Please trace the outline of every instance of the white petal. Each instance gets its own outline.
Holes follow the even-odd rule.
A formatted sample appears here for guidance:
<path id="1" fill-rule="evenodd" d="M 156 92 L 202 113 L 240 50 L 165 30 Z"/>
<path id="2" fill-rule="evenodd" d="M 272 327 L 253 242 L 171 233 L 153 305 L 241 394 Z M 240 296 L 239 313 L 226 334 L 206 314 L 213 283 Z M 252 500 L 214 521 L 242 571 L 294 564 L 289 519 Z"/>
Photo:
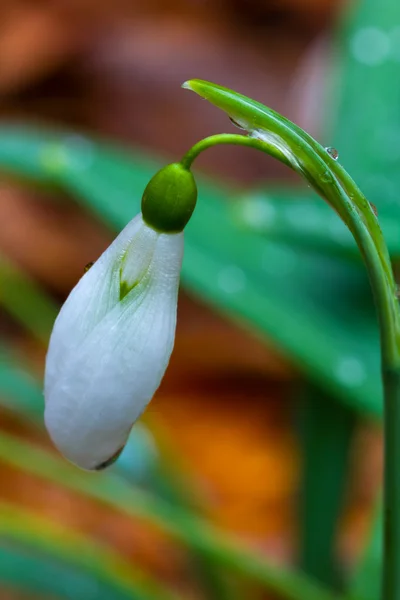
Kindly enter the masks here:
<path id="1" fill-rule="evenodd" d="M 46 363 L 45 384 L 45 397 L 48 396 L 49 389 L 55 380 L 67 357 L 75 348 L 79 346 L 88 334 L 120 299 L 120 267 L 122 258 L 132 240 L 144 226 L 141 214 L 133 218 L 107 249 L 86 273 L 82 277 L 70 294 L 62 308 L 55 322 L 50 340 Z"/>
<path id="2" fill-rule="evenodd" d="M 156 233 L 141 222 L 140 228 L 149 231 L 138 237 L 121 234 L 98 262 L 110 251 L 117 260 L 118 268 L 103 265 L 90 279 L 92 294 L 85 284 L 86 274 L 72 293 L 59 316 L 53 334 L 47 361 L 45 394 L 46 398 L 45 421 L 53 441 L 68 459 L 85 469 L 94 469 L 107 460 L 123 446 L 133 424 L 151 399 L 159 385 L 168 363 L 174 342 L 178 287 L 183 251 L 183 233 L 171 235 Z M 130 284 L 140 281 L 119 301 L 119 269 Z M 92 327 L 90 331 L 81 321 L 89 317 Z M 108 283 L 97 281 L 98 274 L 107 277 Z M 123 251 L 127 252 L 121 269 Z M 97 262 L 87 274 L 92 274 Z M 61 336 L 67 336 L 68 341 L 61 340 Z M 147 265 L 144 270 L 137 265 Z M 70 302 L 77 305 L 68 308 Z M 85 301 L 90 308 L 81 305 Z M 59 352 L 58 343 L 64 349 Z M 112 249 L 115 243 L 119 250 Z M 98 300 L 102 307 L 95 306 Z"/>

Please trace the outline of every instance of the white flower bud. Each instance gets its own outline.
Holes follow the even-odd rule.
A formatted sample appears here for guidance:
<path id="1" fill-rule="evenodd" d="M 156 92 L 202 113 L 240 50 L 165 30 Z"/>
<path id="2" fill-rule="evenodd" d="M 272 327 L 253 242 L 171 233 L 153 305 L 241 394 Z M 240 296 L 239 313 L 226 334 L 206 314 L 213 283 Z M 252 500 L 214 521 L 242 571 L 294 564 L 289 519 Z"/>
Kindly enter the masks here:
<path id="1" fill-rule="evenodd" d="M 167 367 L 174 343 L 179 279 L 183 253 L 183 233 L 160 233 L 145 224 L 140 214 L 130 222 L 111 245 L 84 275 L 73 290 L 61 310 L 53 329 L 46 361 L 45 384 L 45 422 L 53 442 L 68 460 L 85 469 L 101 469 L 112 463 L 124 446 L 132 426 L 142 413 L 157 389 Z"/>

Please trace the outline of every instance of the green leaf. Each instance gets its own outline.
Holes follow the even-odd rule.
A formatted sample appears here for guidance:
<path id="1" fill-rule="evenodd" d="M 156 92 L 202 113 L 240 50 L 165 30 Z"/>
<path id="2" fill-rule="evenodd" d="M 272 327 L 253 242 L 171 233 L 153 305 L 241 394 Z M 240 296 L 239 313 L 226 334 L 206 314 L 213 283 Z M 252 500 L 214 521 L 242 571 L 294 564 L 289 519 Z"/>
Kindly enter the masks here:
<path id="1" fill-rule="evenodd" d="M 161 456 L 149 430 L 142 423 L 137 423 L 130 434 L 128 441 L 121 455 L 112 470 L 120 474 L 129 482 L 140 485 L 164 499 L 186 509 L 192 507 L 194 503 L 189 493 L 186 493 L 187 483 L 174 465 L 168 462 Z M 37 426 L 43 427 L 43 396 L 41 388 L 32 376 L 25 370 L 13 362 L 17 357 L 12 358 L 5 348 L 0 348 L 0 405 L 5 406 L 13 411 L 17 411 Z M 217 598 L 221 600 L 233 596 L 228 591 L 228 584 L 225 580 L 223 574 L 218 572 L 210 562 L 194 552 L 192 556 L 192 565 L 194 574 L 200 584 L 207 592 L 207 599 Z"/>
<path id="2" fill-rule="evenodd" d="M 337 31 L 331 69 L 326 71 L 330 74 L 330 82 L 327 88 L 326 105 L 327 139 L 339 150 L 341 159 L 356 181 L 360 182 L 369 200 L 376 205 L 379 213 L 393 219 L 399 229 L 400 148 L 399 141 L 400 122 L 399 103 L 400 90 L 399 67 L 399 47 L 400 5 L 397 0 L 382 0 L 378 7 L 375 0 L 364 0 L 353 4 L 345 14 L 340 27 Z M 330 119 L 330 115 L 335 115 L 334 120 Z"/>
<path id="3" fill-rule="evenodd" d="M 137 600 L 138 596 L 124 594 L 104 582 L 100 586 L 98 581 L 89 574 L 80 571 L 70 566 L 54 561 L 47 554 L 35 553 L 21 547 L 17 547 L 9 542 L 0 542 L 0 579 L 1 589 L 25 593 L 27 598 L 57 598 L 61 600 L 110 600 Z"/>
<path id="4" fill-rule="evenodd" d="M 47 294 L 43 293 L 39 286 L 22 271 L 0 255 L 0 304 L 21 324 L 36 338 L 42 343 L 47 345 L 49 335 L 58 311 L 57 305 Z"/>
<path id="5" fill-rule="evenodd" d="M 356 598 L 362 600 L 375 600 L 379 597 L 381 589 L 382 562 L 383 550 L 383 514 L 380 502 L 373 516 L 372 524 L 368 542 L 354 574 L 352 584 L 349 590 L 349 598 Z"/>
<path id="6" fill-rule="evenodd" d="M 120 478 L 109 473 L 97 474 L 90 476 L 48 453 L 9 434 L 0 432 L 0 459 L 6 464 L 99 501 L 132 517 L 142 519 L 152 523 L 181 543 L 223 568 L 249 578 L 287 600 L 335 600 L 331 594 L 301 574 L 282 567 L 273 566 L 256 552 L 242 547 L 240 543 L 224 534 L 201 518 L 163 501 L 128 484 Z"/>
<path id="7" fill-rule="evenodd" d="M 340 405 L 329 396 L 311 385 L 306 385 L 301 399 L 300 434 L 302 468 L 300 514 L 300 566 L 309 575 L 331 587 L 340 588 L 343 583 L 339 577 L 340 570 L 335 550 L 338 525 L 348 478 L 349 455 L 356 421 L 355 414 L 348 407 Z"/>
<path id="8" fill-rule="evenodd" d="M 151 433 L 144 424 L 138 422 L 132 430 L 124 450 L 112 469 L 121 474 L 126 480 L 152 490 L 162 497 L 186 506 L 190 505 L 189 498 L 183 498 L 183 481 L 175 481 L 178 477 L 176 470 L 171 466 L 165 465 L 159 452 Z M 42 388 L 38 381 L 27 369 L 20 357 L 6 348 L 0 346 L 0 405 L 6 408 L 18 413 L 37 427 L 43 428 L 44 402 Z"/>
<path id="9" fill-rule="evenodd" d="M 398 77 L 399 49 L 400 6 L 397 0 L 382 0 L 378 11 L 375 0 L 362 0 L 343 10 L 335 35 L 334 46 L 326 69 L 325 100 L 323 111 L 323 137 L 327 146 L 335 146 L 339 151 L 339 160 L 361 185 L 367 197 L 377 208 L 381 225 L 391 256 L 397 259 L 400 255 L 400 205 L 398 191 L 400 187 L 400 147 L 399 143 L 400 119 L 398 108 L 400 81 Z M 352 238 L 332 212 L 308 191 L 296 186 L 290 189 L 275 186 L 245 194 L 236 211 L 240 223 L 280 240 L 334 253 L 352 255 L 358 252 Z"/>
<path id="10" fill-rule="evenodd" d="M 127 600 L 133 598 L 139 600 L 172 600 L 178 596 L 163 589 L 154 581 L 120 557 L 112 550 L 103 546 L 97 541 L 93 541 L 45 519 L 16 506 L 1 501 L 0 506 L 0 579 L 13 587 L 69 599 L 108 598 Z"/>
<path id="11" fill-rule="evenodd" d="M 0 347 L 0 404 L 3 406 L 21 414 L 36 424 L 42 421 L 44 406 L 43 395 L 41 387 L 33 375 L 16 362 L 15 357 L 11 357 L 11 353 L 4 347 Z"/>
<path id="12" fill-rule="evenodd" d="M 159 492 L 162 497 L 170 498 L 175 500 L 177 492 L 172 477 L 173 473 L 166 473 L 154 440 L 150 432 L 143 424 L 139 423 L 133 429 L 122 454 L 113 468 L 129 481 L 143 485 Z M 20 356 L 4 347 L 0 347 L 0 405 L 18 413 L 37 427 L 43 428 L 44 402 L 42 388 L 37 379 L 29 372 Z"/>
<path id="13" fill-rule="evenodd" d="M 273 187 L 253 190 L 240 196 L 232 205 L 233 218 L 242 228 L 265 236 L 273 240 L 289 243 L 297 248 L 329 253 L 333 256 L 342 257 L 353 260 L 360 260 L 359 251 L 351 234 L 339 217 L 324 203 L 317 196 L 313 196 L 310 190 L 298 188 Z M 392 258 L 400 257 L 400 202 L 398 207 L 389 209 L 385 204 L 379 213 L 379 221 Z"/>

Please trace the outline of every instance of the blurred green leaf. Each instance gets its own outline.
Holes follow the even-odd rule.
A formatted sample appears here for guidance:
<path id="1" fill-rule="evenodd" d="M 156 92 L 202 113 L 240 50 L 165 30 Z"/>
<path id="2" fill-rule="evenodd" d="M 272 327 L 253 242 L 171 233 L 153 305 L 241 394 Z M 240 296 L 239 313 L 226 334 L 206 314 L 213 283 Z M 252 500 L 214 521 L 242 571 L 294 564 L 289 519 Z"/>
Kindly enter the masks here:
<path id="1" fill-rule="evenodd" d="M 328 205 L 312 194 L 311 190 L 296 188 L 273 188 L 253 190 L 240 196 L 233 204 L 232 208 L 233 218 L 241 228 L 266 236 L 271 239 L 288 243 L 301 249 L 306 248 L 319 252 L 327 252 L 334 256 L 357 260 L 362 268 L 359 251 L 352 236 L 346 226 Z M 379 213 L 379 221 L 390 253 L 393 258 L 400 257 L 400 205 L 390 208 L 384 204 Z"/>
<path id="2" fill-rule="evenodd" d="M 0 256 L 0 304 L 37 339 L 44 344 L 47 345 L 50 332 L 59 309 L 56 304 L 47 294 L 43 293 L 39 286 L 32 280 L 21 270 L 16 267 L 2 256 Z"/>
<path id="3" fill-rule="evenodd" d="M 300 512 L 300 566 L 307 573 L 332 588 L 341 589 L 343 582 L 339 576 L 341 572 L 336 553 L 337 530 L 348 479 L 349 456 L 356 422 L 355 413 L 346 406 L 341 406 L 325 393 L 308 383 L 301 395 L 299 422 L 302 468 Z"/>
<path id="4" fill-rule="evenodd" d="M 244 320 L 277 343 L 311 378 L 356 409 L 378 416 L 381 411 L 381 387 L 379 371 L 379 354 L 378 331 L 367 277 L 356 264 L 275 241 L 244 231 L 233 221 L 229 201 L 232 194 L 226 188 L 200 180 L 200 199 L 193 217 L 186 230 L 186 245 L 182 279 L 186 287 L 218 308 L 225 314 Z M 139 209 L 139 202 L 143 189 L 156 168 L 155 164 L 134 154 L 130 155 L 68 134 L 51 134 L 4 125 L 0 130 L 0 168 L 10 173 L 55 185 L 70 193 L 114 227 L 121 228 Z"/>
<path id="5" fill-rule="evenodd" d="M 187 491 L 187 481 L 178 473 L 174 463 L 168 462 L 161 457 L 150 432 L 143 424 L 137 423 L 132 430 L 127 443 L 119 459 L 112 469 L 119 473 L 129 482 L 140 485 L 166 500 L 185 509 L 192 507 L 194 503 L 191 494 Z M 31 420 L 37 425 L 43 426 L 43 395 L 40 387 L 33 377 L 21 367 L 15 365 L 12 358 L 5 348 L 0 348 L 0 404 L 21 413 L 25 419 Z M 193 572 L 200 584 L 206 591 L 206 597 L 210 599 L 217 598 L 221 600 L 232 596 L 228 591 L 230 587 L 229 582 L 225 581 L 224 574 L 217 572 L 212 564 L 194 551 L 191 556 Z"/>
<path id="6" fill-rule="evenodd" d="M 325 105 L 326 140 L 329 145 L 333 144 L 339 151 L 341 160 L 356 181 L 361 185 L 369 200 L 375 204 L 383 219 L 390 218 L 395 222 L 398 231 L 400 211 L 399 191 L 400 187 L 400 114 L 399 110 L 400 80 L 398 76 L 400 55 L 399 50 L 400 3 L 396 0 L 382 0 L 379 4 L 374 0 L 362 0 L 349 5 L 349 9 L 344 13 L 337 31 L 330 67 L 327 71 L 328 82 Z"/>
<path id="7" fill-rule="evenodd" d="M 175 594 L 163 589 L 154 581 L 109 549 L 99 543 L 58 525 L 14 505 L 0 502 L 0 579 L 18 589 L 24 588 L 30 591 L 39 591 L 43 594 L 53 594 L 60 598 L 83 599 L 93 598 L 97 600 L 101 598 L 151 600 L 171 600 L 178 598 Z M 25 568 L 21 572 L 21 562 Z"/>
<path id="8" fill-rule="evenodd" d="M 256 239 L 256 235 L 242 231 L 224 200 L 228 200 L 232 193 L 218 185 L 201 185 L 201 198 L 192 222 L 188 227 L 186 256 L 183 271 L 183 282 L 190 289 L 228 314 L 245 319 L 281 346 L 309 376 L 358 409 L 377 416 L 381 413 L 381 387 L 379 379 L 379 354 L 377 330 L 366 277 L 343 259 L 333 262 L 332 257 L 316 257 L 311 248 L 304 249 L 293 218 L 293 232 L 281 221 L 279 237 L 285 241 Z M 338 52 L 342 85 L 335 79 L 327 96 L 326 111 L 334 114 L 339 99 L 339 115 L 333 141 L 340 151 L 340 158 L 379 209 L 389 242 L 399 239 L 398 198 L 399 159 L 394 124 L 398 124 L 397 100 L 400 81 L 395 77 L 396 63 L 382 56 L 379 60 L 370 55 L 372 43 L 363 59 L 359 50 L 366 35 L 379 36 L 384 47 L 397 47 L 386 43 L 394 31 L 393 24 L 398 23 L 400 10 L 397 0 L 384 0 L 384 9 L 377 11 L 374 0 L 367 0 L 360 5 L 339 35 Z M 101 145 L 75 134 L 54 134 L 13 126 L 3 126 L 0 132 L 0 164 L 3 170 L 18 176 L 61 188 L 75 196 L 116 228 L 122 227 L 139 208 L 139 198 L 149 178 L 158 166 L 155 162 Z M 330 245 L 330 232 L 318 239 L 307 228 L 307 239 L 315 240 L 315 249 Z M 349 240 L 342 228 L 339 234 L 346 253 Z M 342 226 L 331 213 L 328 229 Z M 325 209 L 321 202 L 317 220 Z"/>
<path id="9" fill-rule="evenodd" d="M 33 598 L 41 599 L 48 598 L 64 600 L 118 600 L 136 600 L 139 596 L 118 591 L 106 582 L 99 583 L 92 575 L 76 569 L 68 565 L 54 561 L 46 554 L 31 551 L 8 542 L 0 542 L 0 583 L 2 591 L 7 589 L 26 593 L 26 598 Z"/>
<path id="10" fill-rule="evenodd" d="M 37 381 L 29 372 L 16 362 L 16 357 L 12 357 L 10 352 L 4 346 L 0 347 L 0 404 L 12 410 L 20 413 L 29 420 L 33 420 L 36 423 L 42 420 L 44 407 L 43 395 L 41 387 Z"/>
<path id="11" fill-rule="evenodd" d="M 341 220 L 326 203 L 322 202 L 311 190 L 294 187 L 290 188 L 278 187 L 254 189 L 243 194 L 232 203 L 232 217 L 239 227 L 265 236 L 271 239 L 283 241 L 301 249 L 306 248 L 321 252 L 328 252 L 335 256 L 354 257 L 359 258 L 359 251 L 352 236 L 347 228 Z"/>
<path id="12" fill-rule="evenodd" d="M 183 506 L 190 506 L 190 501 L 183 494 L 184 482 L 176 480 L 178 476 L 173 467 L 164 465 L 151 433 L 144 424 L 138 423 L 133 429 L 121 456 L 112 468 L 118 472 L 129 481 L 141 485 L 174 502 L 178 502 Z M 41 386 L 37 380 L 22 364 L 21 358 L 11 352 L 7 348 L 0 346 L 0 405 L 19 413 L 36 426 L 43 427 L 44 400 Z"/>
<path id="13" fill-rule="evenodd" d="M 379 503 L 372 520 L 372 525 L 369 539 L 359 563 L 354 574 L 352 584 L 349 590 L 349 598 L 356 598 L 362 600 L 375 600 L 379 598 L 381 587 L 382 560 L 383 552 L 383 516 L 381 504 Z"/>
<path id="14" fill-rule="evenodd" d="M 400 254 L 400 115 L 399 108 L 400 86 L 399 72 L 400 50 L 400 3 L 396 0 L 384 0 L 378 4 L 375 0 L 364 0 L 350 4 L 338 29 L 331 57 L 333 65 L 325 70 L 328 84 L 324 107 L 325 141 L 327 145 L 333 144 L 339 151 L 340 159 L 377 209 L 380 223 L 392 257 L 396 260 Z M 294 192 L 287 194 L 283 191 L 279 199 L 274 191 L 262 191 L 260 197 L 250 195 L 250 206 L 246 206 L 246 199 L 238 209 L 242 218 L 252 214 L 251 202 L 260 200 L 260 214 L 273 215 L 264 231 L 287 239 L 291 218 L 294 237 L 301 243 L 307 238 L 316 245 L 322 242 L 318 235 L 318 230 L 328 237 L 326 246 L 329 251 L 335 251 L 331 233 L 334 222 L 323 204 L 319 208 L 305 204 L 303 218 L 295 219 L 295 211 L 301 211 L 304 203 L 302 199 L 292 214 Z M 380 596 L 382 556 L 382 515 L 380 507 L 374 519 L 369 542 L 356 573 L 351 591 L 356 597 L 366 600 L 374 600 Z M 340 236 L 339 243 L 347 254 L 349 236 Z M 321 227 L 321 218 L 325 212 L 325 226 Z M 284 206 L 279 205 L 281 199 Z M 341 232 L 335 227 L 334 231 Z"/>
<path id="15" fill-rule="evenodd" d="M 188 229 L 183 281 L 188 288 L 235 318 L 241 317 L 273 339 L 315 380 L 354 407 L 374 415 L 380 415 L 379 351 L 375 319 L 366 278 L 356 265 L 347 264 L 346 258 L 353 256 L 354 244 L 335 215 L 320 202 L 307 196 L 294 207 L 291 193 L 279 190 L 249 194 L 250 201 L 261 199 L 263 204 L 259 205 L 269 239 L 256 241 L 257 236 L 243 230 L 243 210 L 249 210 L 245 204 L 233 208 L 223 202 L 231 196 L 230 191 L 205 183 L 194 220 Z M 399 113 L 397 109 L 400 83 L 396 61 L 374 56 L 372 43 L 366 45 L 369 36 L 379 36 L 380 48 L 398 48 L 393 42 L 400 10 L 397 0 L 385 0 L 378 11 L 375 0 L 364 1 L 346 30 L 341 32 L 339 49 L 341 85 L 335 80 L 326 103 L 327 108 L 341 95 L 338 124 L 333 127 L 332 141 L 340 150 L 340 158 L 378 209 L 381 223 L 392 254 L 398 256 L 400 243 L 400 205 L 398 200 L 400 155 L 398 149 Z M 0 139 L 0 162 L 12 173 L 62 188 L 76 196 L 118 230 L 138 210 L 141 191 L 158 165 L 137 155 L 133 158 L 108 148 L 95 146 L 87 139 L 74 135 L 52 136 L 46 134 L 30 137 L 20 129 L 20 139 L 12 139 L 15 132 L 9 129 Z M 377 597 L 379 589 L 380 526 L 376 525 L 376 531 L 354 588 L 359 597 L 368 600 Z M 44 328 L 32 321 L 32 313 L 22 314 L 9 295 L 3 302 L 0 285 L 0 299 L 15 316 L 45 342 Z M 321 249 L 331 253 L 332 257 L 316 256 Z M 276 216 L 268 223 L 268 212 Z"/>
<path id="16" fill-rule="evenodd" d="M 175 484 L 171 480 L 173 473 L 166 473 L 154 440 L 149 430 L 139 422 L 133 429 L 123 452 L 113 468 L 123 475 L 127 480 L 137 484 L 139 483 L 150 489 L 158 491 L 162 497 L 176 499 L 177 490 Z M 0 405 L 17 412 L 37 426 L 43 427 L 44 400 L 41 386 L 37 380 L 22 364 L 21 357 L 11 353 L 7 348 L 0 346 Z"/>
<path id="17" fill-rule="evenodd" d="M 400 115 L 399 111 L 400 81 L 398 75 L 400 56 L 400 5 L 398 0 L 381 0 L 378 7 L 376 0 L 363 0 L 352 3 L 341 12 L 325 75 L 325 100 L 322 112 L 323 124 L 322 136 L 327 146 L 335 146 L 339 152 L 339 159 L 377 209 L 380 223 L 392 257 L 400 258 Z M 273 187 L 245 194 L 235 209 L 238 220 L 244 225 L 278 239 L 335 253 L 359 254 L 350 235 L 334 214 L 309 191 L 299 188 L 288 189 Z"/>
<path id="18" fill-rule="evenodd" d="M 335 600 L 333 596 L 326 590 L 299 573 L 295 573 L 283 567 L 273 566 L 264 558 L 254 551 L 243 548 L 241 544 L 197 516 L 161 500 L 128 484 L 121 478 L 110 473 L 90 474 L 79 470 L 46 452 L 11 435 L 1 431 L 0 436 L 0 458 L 4 463 L 72 490 L 119 510 L 130 517 L 142 519 L 152 523 L 189 548 L 195 550 L 213 563 L 229 571 L 246 576 L 285 599 L 290 600 Z"/>

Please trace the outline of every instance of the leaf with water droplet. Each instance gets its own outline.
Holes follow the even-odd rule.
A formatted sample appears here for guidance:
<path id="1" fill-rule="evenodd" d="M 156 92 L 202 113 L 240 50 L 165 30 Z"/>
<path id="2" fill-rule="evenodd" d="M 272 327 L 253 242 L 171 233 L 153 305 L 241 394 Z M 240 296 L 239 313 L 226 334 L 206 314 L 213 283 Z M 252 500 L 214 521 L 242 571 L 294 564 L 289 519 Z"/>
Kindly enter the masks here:
<path id="1" fill-rule="evenodd" d="M 339 155 L 339 153 L 336 148 L 332 147 L 326 147 L 325 149 L 327 153 L 331 156 L 332 159 L 336 161 L 338 159 Z"/>

